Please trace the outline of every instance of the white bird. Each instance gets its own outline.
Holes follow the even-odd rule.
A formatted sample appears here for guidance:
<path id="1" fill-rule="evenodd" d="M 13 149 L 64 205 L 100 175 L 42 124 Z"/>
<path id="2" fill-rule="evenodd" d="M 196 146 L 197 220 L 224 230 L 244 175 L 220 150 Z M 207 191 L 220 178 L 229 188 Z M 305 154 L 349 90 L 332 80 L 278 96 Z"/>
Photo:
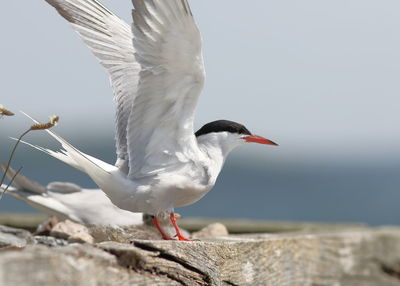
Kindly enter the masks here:
<path id="1" fill-rule="evenodd" d="M 142 214 L 123 210 L 115 206 L 100 189 L 83 189 L 75 184 L 63 182 L 52 182 L 46 187 L 18 173 L 14 179 L 13 184 L 16 187 L 10 187 L 6 194 L 24 202 L 41 212 L 50 216 L 54 216 L 61 220 L 69 219 L 79 223 L 100 226 L 121 227 L 135 225 L 139 225 L 143 223 Z M 10 167 L 7 173 L 7 177 L 11 180 L 17 172 Z M 0 166 L 5 172 L 6 166 L 0 163 Z M 7 188 L 3 185 L 3 189 Z"/>
<path id="2" fill-rule="evenodd" d="M 45 0 L 50 4 L 69 22 L 109 72 L 114 89 L 117 108 L 116 119 L 116 135 L 117 161 L 115 165 L 111 165 L 81 152 L 51 130 L 46 131 L 60 142 L 65 150 L 58 152 L 36 147 L 87 174 L 107 195 L 115 205 L 127 211 L 148 213 L 154 216 L 153 222 L 164 239 L 170 239 L 159 225 L 158 219 L 169 217 L 176 230 L 176 237 L 180 240 L 188 240 L 181 233 L 175 221 L 174 208 L 194 204 L 212 189 L 228 155 L 234 148 L 249 142 L 273 145 L 278 145 L 267 139 L 253 134 L 242 125 L 231 121 L 221 120 L 208 123 L 195 133 L 193 129 L 194 111 L 204 83 L 205 75 L 202 52 L 202 40 L 187 0 L 132 0 L 134 8 L 132 28 L 95 0 Z"/>

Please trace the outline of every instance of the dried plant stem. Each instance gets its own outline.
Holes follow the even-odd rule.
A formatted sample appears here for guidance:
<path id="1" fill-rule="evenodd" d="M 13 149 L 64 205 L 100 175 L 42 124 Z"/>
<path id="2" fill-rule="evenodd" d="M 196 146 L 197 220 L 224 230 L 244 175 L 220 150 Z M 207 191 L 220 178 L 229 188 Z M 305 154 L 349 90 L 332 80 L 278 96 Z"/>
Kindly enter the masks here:
<path id="1" fill-rule="evenodd" d="M 11 163 L 12 160 L 16 150 L 23 137 L 29 133 L 30 131 L 37 130 L 44 130 L 49 129 L 53 127 L 58 124 L 59 118 L 59 117 L 55 115 L 54 115 L 50 117 L 50 121 L 47 123 L 40 123 L 38 122 L 34 124 L 26 131 L 19 137 L 13 148 L 11 153 L 5 170 L 0 182 L 0 187 L 2 186 L 6 177 L 8 171 L 10 167 Z M 16 177 L 19 173 L 21 171 L 22 167 L 21 167 L 18 172 L 14 175 L 11 181 L 4 191 L 0 196 L 0 201 L 6 192 Z M 0 111 L 2 111 L 1 115 L 8 115 L 4 113 L 5 109 L 0 106 Z"/>
<path id="2" fill-rule="evenodd" d="M 18 139 L 14 146 L 10 156 L 5 170 L 4 173 L 0 182 L 0 187 L 4 182 L 5 178 L 8 171 L 13 157 L 15 153 L 16 149 L 18 146 L 23 137 L 29 133 L 32 129 L 30 128 L 21 135 Z"/>
<path id="3" fill-rule="evenodd" d="M 17 172 L 16 172 L 7 186 L 1 194 L 0 197 L 0 199 L 1 201 L 4 195 L 8 190 L 10 186 L 11 186 L 15 179 L 20 173 L 23 167 L 20 167 Z"/>

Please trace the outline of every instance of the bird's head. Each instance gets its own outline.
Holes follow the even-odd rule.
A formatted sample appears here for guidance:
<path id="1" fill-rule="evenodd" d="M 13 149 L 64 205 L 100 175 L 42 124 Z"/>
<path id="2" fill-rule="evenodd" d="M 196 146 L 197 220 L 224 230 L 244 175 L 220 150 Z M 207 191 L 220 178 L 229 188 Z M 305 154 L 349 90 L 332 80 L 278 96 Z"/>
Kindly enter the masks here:
<path id="1" fill-rule="evenodd" d="M 277 146 L 279 145 L 270 140 L 260 136 L 251 133 L 244 125 L 234 122 L 226 120 L 220 120 L 212 122 L 205 125 L 195 133 L 196 136 L 199 143 L 205 145 L 218 145 L 224 151 L 224 155 L 227 155 L 230 151 L 239 146 L 248 143 L 256 143 L 260 144 Z"/>

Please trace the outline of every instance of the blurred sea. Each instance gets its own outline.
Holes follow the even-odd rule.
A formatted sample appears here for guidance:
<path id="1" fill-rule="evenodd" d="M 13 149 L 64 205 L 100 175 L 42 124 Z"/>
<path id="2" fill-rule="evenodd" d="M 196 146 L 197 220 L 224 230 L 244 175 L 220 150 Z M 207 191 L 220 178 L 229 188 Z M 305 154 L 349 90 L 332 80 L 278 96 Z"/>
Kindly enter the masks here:
<path id="1" fill-rule="evenodd" d="M 254 154 L 238 153 L 234 152 L 227 161 L 214 189 L 201 200 L 192 206 L 177 209 L 178 212 L 185 216 L 220 218 L 243 218 L 269 220 L 330 222 L 361 222 L 374 225 L 400 224 L 400 158 L 386 159 L 368 163 L 355 162 L 350 160 L 337 160 L 333 163 L 311 161 L 269 160 Z M 32 179 L 44 184 L 54 181 L 70 181 L 85 187 L 96 187 L 88 177 L 48 156 L 32 150 L 25 146 L 20 146 L 13 164 L 14 168 L 24 165 L 22 173 Z M 72 140 L 73 144 L 83 151 L 109 162 L 114 162 L 114 148 L 112 140 L 95 139 L 87 142 Z M 7 196 L 0 203 L 0 212 L 35 212 L 35 210 Z M 5 161 L 11 148 L 10 141 L 0 140 L 0 160 Z M 39 143 L 30 137 L 28 141 L 42 144 L 43 140 Z"/>

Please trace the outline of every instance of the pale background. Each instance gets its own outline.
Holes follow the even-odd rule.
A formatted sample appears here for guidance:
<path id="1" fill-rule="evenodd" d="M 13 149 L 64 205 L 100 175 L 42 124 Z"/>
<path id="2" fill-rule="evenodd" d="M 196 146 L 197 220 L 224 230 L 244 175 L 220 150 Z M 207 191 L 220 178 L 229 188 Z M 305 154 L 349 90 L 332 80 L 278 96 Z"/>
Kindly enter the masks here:
<path id="1" fill-rule="evenodd" d="M 243 217 L 263 219 L 343 221 L 361 221 L 373 224 L 400 223 L 398 204 L 400 197 L 400 23 L 398 1 L 343 0 L 285 1 L 191 0 L 191 5 L 204 39 L 204 54 L 207 73 L 206 86 L 197 111 L 197 127 L 216 119 L 229 119 L 245 124 L 250 130 L 280 143 L 280 148 L 251 145 L 241 148 L 233 153 L 214 191 L 196 205 L 178 211 L 188 215 Z M 113 102 L 107 74 L 64 20 L 43 0 L 31 1 L 6 1 L 2 3 L 0 59 L 0 103 L 14 111 L 23 110 L 45 121 L 48 115 L 55 113 L 61 116 L 61 122 L 56 131 L 86 152 L 112 162 L 114 158 L 113 139 Z M 35 151 L 21 147 L 13 166 L 24 165 L 24 173 L 44 184 L 53 180 L 70 180 L 86 186 L 94 186 L 86 177 Z M 0 158 L 4 161 L 11 146 L 8 136 L 16 136 L 31 123 L 19 113 L 17 117 L 0 121 Z M 119 1 L 103 0 L 103 4 L 130 23 L 130 0 Z M 0 211 L 29 211 L 9 198 L 0 203 Z M 29 142 L 56 147 L 45 133 L 27 136 Z"/>

